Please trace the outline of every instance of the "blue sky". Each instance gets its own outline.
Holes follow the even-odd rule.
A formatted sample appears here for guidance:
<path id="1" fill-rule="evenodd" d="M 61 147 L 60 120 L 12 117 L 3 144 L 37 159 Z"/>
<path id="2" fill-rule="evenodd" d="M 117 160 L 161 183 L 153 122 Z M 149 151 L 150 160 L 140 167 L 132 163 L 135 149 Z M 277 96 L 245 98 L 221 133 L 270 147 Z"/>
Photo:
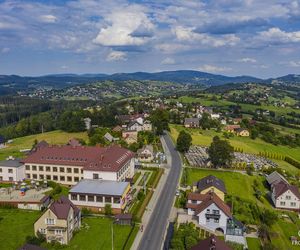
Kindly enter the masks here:
<path id="1" fill-rule="evenodd" d="M 300 0 L 285 1 L 267 0 L 202 0 L 145 0 L 141 1 L 107 0 L 43 0 L 38 1 L 16 0 L 0 0 L 0 74 L 40 75 L 54 73 L 106 73 L 143 71 L 152 72 L 167 70 L 188 69 L 228 75 L 251 75 L 264 78 L 290 74 L 300 74 Z"/>

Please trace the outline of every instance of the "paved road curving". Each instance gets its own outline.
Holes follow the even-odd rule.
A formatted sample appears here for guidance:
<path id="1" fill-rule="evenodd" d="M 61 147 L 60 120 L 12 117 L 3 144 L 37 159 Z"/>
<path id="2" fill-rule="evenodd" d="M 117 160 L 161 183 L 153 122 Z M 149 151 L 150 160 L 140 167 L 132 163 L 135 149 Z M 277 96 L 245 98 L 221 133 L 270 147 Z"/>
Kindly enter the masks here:
<path id="1" fill-rule="evenodd" d="M 171 160 L 171 165 L 169 173 L 162 192 L 161 193 L 155 206 L 149 222 L 146 227 L 144 231 L 143 236 L 139 245 L 138 250 L 159 250 L 162 248 L 166 229 L 168 224 L 168 220 L 174 200 L 177 185 L 179 180 L 181 168 L 181 159 L 178 152 L 175 149 L 175 147 L 169 135 L 166 134 L 162 137 L 165 141 L 169 152 L 166 152 L 167 156 L 170 156 Z"/>

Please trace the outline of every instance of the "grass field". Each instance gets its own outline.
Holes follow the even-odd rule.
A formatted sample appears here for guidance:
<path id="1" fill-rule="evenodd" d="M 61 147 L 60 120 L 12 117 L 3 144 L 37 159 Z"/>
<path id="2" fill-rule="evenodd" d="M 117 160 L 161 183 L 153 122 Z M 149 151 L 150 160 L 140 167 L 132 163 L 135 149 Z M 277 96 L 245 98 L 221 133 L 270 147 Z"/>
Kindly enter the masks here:
<path id="1" fill-rule="evenodd" d="M 47 133 L 33 135 L 22 137 L 17 138 L 13 140 L 13 143 L 9 144 L 7 148 L 1 149 L 0 150 L 0 160 L 2 160 L 6 158 L 11 155 L 17 157 L 22 157 L 24 153 L 20 153 L 21 148 L 22 149 L 31 149 L 35 139 L 39 140 L 37 141 L 45 140 L 50 144 L 64 144 L 68 142 L 71 138 L 77 138 L 84 139 L 85 141 L 89 140 L 86 132 L 72 133 L 67 133 L 62 131 L 56 130 L 57 131 L 45 132 Z"/>
<path id="2" fill-rule="evenodd" d="M 40 212 L 34 211 L 30 211 L 14 209 L 0 209 L 0 249 L 5 249 L 10 250 L 17 249 L 25 243 L 27 236 L 31 236 L 34 234 L 33 229 L 33 225 L 36 220 L 40 216 Z"/>
<path id="3" fill-rule="evenodd" d="M 241 148 L 246 153 L 258 154 L 259 152 L 263 152 L 265 151 L 289 156 L 299 161 L 300 161 L 300 147 L 292 148 L 285 146 L 280 145 L 276 146 L 259 139 L 251 140 L 253 139 L 249 138 L 235 136 L 229 139 L 232 146 L 236 148 Z M 224 135 L 213 130 L 191 129 L 187 129 L 182 126 L 178 125 L 170 125 L 171 133 L 171 137 L 175 142 L 180 131 L 184 129 L 191 133 L 193 141 L 191 142 L 195 145 L 209 146 L 212 142 L 212 138 L 216 135 L 222 138 Z"/>
<path id="4" fill-rule="evenodd" d="M 246 237 L 247 243 L 249 250 L 260 250 L 262 249 L 261 246 L 260 240 L 257 238 L 247 238 Z"/>

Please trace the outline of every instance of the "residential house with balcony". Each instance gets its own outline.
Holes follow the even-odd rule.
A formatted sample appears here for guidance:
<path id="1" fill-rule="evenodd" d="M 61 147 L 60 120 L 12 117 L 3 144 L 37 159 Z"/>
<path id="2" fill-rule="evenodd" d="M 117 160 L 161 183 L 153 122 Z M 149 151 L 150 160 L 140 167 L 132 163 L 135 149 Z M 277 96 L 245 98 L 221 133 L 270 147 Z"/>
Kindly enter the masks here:
<path id="1" fill-rule="evenodd" d="M 60 199 L 51 204 L 44 214 L 34 223 L 34 230 L 36 237 L 39 233 L 45 236 L 47 242 L 57 242 L 61 244 L 68 244 L 73 236 L 74 231 L 80 228 L 81 222 L 81 213 L 79 209 L 69 200 L 65 197 L 61 197 Z"/>

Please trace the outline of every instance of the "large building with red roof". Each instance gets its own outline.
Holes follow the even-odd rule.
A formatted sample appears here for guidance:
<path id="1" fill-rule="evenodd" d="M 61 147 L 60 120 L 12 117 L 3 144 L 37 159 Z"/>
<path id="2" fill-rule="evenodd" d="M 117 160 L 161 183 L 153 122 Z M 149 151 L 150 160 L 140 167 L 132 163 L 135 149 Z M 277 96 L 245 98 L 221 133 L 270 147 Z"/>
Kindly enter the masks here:
<path id="1" fill-rule="evenodd" d="M 67 185 L 73 185 L 77 183 L 82 179 L 99 179 L 117 181 L 123 181 L 127 178 L 132 178 L 134 173 L 134 153 L 117 145 L 106 147 L 101 147 L 75 146 L 69 145 L 59 146 L 50 145 L 43 147 L 39 147 L 28 155 L 23 161 L 25 165 L 25 173 L 27 179 L 42 180 L 50 180 Z"/>

